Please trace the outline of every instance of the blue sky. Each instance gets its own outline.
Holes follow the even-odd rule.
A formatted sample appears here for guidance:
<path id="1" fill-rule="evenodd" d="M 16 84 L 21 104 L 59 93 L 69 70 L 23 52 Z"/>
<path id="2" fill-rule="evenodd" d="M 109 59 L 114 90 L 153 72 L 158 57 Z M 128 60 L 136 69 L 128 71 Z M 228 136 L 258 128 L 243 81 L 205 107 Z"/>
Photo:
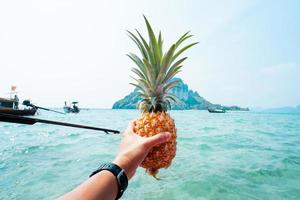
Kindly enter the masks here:
<path id="1" fill-rule="evenodd" d="M 210 36 L 203 46 L 199 46 L 202 60 L 207 60 L 208 64 L 204 63 L 206 71 L 202 72 L 207 76 L 203 77 L 206 80 L 204 88 L 200 91 L 206 92 L 215 101 L 222 99 L 224 104 L 233 104 L 232 99 L 235 99 L 243 105 L 270 107 L 299 104 L 300 98 L 299 90 L 300 88 L 300 67 L 299 63 L 300 59 L 300 29 L 298 24 L 300 16 L 297 10 L 300 6 L 296 1 L 265 1 L 250 6 L 227 24 L 227 25 Z M 215 77 L 215 82 L 207 81 L 207 79 L 212 79 Z M 212 94 L 211 90 L 216 91 L 218 94 Z M 206 85 L 207 83 L 212 85 Z"/>
<path id="2" fill-rule="evenodd" d="M 125 31 L 137 28 L 145 34 L 145 30 L 142 14 L 146 15 L 156 31 L 161 30 L 165 38 L 165 47 L 169 45 L 188 29 L 194 36 L 193 41 L 200 41 L 198 45 L 185 54 L 189 57 L 180 76 L 193 90 L 197 90 L 202 96 L 214 103 L 255 107 L 269 107 L 294 106 L 300 103 L 300 15 L 299 10 L 300 2 L 295 0 L 279 1 L 239 1 L 235 0 L 219 1 L 157 1 L 109 1 L 105 3 L 94 0 L 88 1 L 63 0 L 43 1 L 33 0 L 26 1 L 0 1 L 0 70 L 2 75 L 0 81 L 0 96 L 5 96 L 9 90 L 11 85 L 17 85 L 21 98 L 30 98 L 39 105 L 56 106 L 62 106 L 65 100 L 79 100 L 83 106 L 107 108 L 111 107 L 113 102 L 129 93 L 133 88 L 129 85 L 132 63 L 124 54 L 138 51 L 127 36 Z"/>

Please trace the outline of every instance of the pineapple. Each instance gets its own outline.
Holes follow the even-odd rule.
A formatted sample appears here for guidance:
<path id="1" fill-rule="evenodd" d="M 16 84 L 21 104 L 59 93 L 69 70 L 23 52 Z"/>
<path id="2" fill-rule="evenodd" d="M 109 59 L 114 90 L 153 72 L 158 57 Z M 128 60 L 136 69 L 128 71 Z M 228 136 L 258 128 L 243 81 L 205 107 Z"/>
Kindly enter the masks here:
<path id="1" fill-rule="evenodd" d="M 183 52 L 198 43 L 192 43 L 177 50 L 180 45 L 187 39 L 193 36 L 186 32 L 178 41 L 171 46 L 167 52 L 163 53 L 163 39 L 160 31 L 157 39 L 146 17 L 144 17 L 149 37 L 149 43 L 142 36 L 139 31 L 136 30 L 136 35 L 129 31 L 128 32 L 128 36 L 134 41 L 141 53 L 141 58 L 131 52 L 127 56 L 136 64 L 137 68 L 131 68 L 137 77 L 131 77 L 136 81 L 132 85 L 136 87 L 139 90 L 137 94 L 141 99 L 137 105 L 141 111 L 141 115 L 136 121 L 134 129 L 135 133 L 143 137 L 149 137 L 162 132 L 171 132 L 171 139 L 167 142 L 152 148 L 147 156 L 144 160 L 141 165 L 149 174 L 155 177 L 157 174 L 160 168 L 168 168 L 176 154 L 176 130 L 175 123 L 167 111 L 171 108 L 171 102 L 176 102 L 176 96 L 169 93 L 170 89 L 176 87 L 180 80 L 171 80 L 182 69 L 182 63 L 187 57 L 182 58 L 177 60 L 178 56 Z"/>

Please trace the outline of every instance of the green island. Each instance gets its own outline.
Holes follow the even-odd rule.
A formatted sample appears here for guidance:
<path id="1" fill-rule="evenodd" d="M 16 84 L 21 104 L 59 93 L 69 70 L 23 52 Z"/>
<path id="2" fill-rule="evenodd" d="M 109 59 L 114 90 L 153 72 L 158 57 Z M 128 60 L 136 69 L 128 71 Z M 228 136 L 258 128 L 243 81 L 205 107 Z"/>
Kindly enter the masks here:
<path id="1" fill-rule="evenodd" d="M 175 95 L 178 99 L 179 100 L 175 103 L 171 103 L 172 110 L 206 110 L 210 108 L 211 108 L 234 111 L 249 111 L 249 108 L 243 108 L 235 105 L 233 106 L 225 106 L 220 104 L 216 104 L 212 103 L 204 98 L 205 97 L 200 96 L 198 92 L 196 91 L 191 90 L 187 84 L 183 82 L 183 80 L 179 78 L 173 78 L 179 80 L 180 80 L 180 82 L 177 87 L 172 89 L 170 93 Z M 136 109 L 136 105 L 139 101 L 140 99 L 141 98 L 137 96 L 138 89 L 134 89 L 130 94 L 124 97 L 124 98 L 117 101 L 113 104 L 112 109 Z"/>

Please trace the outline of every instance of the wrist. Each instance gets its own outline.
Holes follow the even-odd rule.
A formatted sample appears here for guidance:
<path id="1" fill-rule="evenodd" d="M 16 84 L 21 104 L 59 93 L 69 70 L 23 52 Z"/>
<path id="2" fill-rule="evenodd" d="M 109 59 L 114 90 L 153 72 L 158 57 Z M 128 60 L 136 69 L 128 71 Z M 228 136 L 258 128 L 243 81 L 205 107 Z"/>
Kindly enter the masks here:
<path id="1" fill-rule="evenodd" d="M 113 163 L 117 165 L 124 170 L 129 180 L 130 179 L 132 178 L 134 174 L 136 169 L 130 164 L 130 160 L 128 159 L 124 156 L 118 156 L 113 160 L 112 164 Z"/>
<path id="2" fill-rule="evenodd" d="M 112 163 L 104 163 L 100 165 L 100 167 L 91 174 L 90 177 L 101 176 L 103 173 L 104 175 L 103 171 L 105 171 L 109 172 L 109 176 L 105 176 L 111 180 L 112 176 L 111 176 L 112 174 L 114 178 L 118 184 L 118 189 L 117 198 L 115 199 L 119 199 L 122 196 L 128 185 L 128 178 L 124 169 L 121 168 L 118 164 Z M 107 174 L 106 172 L 105 174 Z M 101 173 L 102 171 L 102 174 Z"/>

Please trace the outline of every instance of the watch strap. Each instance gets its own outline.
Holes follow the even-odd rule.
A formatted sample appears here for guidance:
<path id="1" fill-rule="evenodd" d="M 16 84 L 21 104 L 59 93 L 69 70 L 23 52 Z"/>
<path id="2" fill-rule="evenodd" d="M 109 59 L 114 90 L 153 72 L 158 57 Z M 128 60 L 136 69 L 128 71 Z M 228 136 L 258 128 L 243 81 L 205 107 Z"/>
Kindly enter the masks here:
<path id="1" fill-rule="evenodd" d="M 89 177 L 91 177 L 96 174 L 100 172 L 100 171 L 107 170 L 109 171 L 116 177 L 118 185 L 118 194 L 116 198 L 117 199 L 118 199 L 122 196 L 128 185 L 128 179 L 126 174 L 124 170 L 117 165 L 113 163 L 103 163 L 105 164 L 101 164 L 99 168 L 92 173 Z"/>

